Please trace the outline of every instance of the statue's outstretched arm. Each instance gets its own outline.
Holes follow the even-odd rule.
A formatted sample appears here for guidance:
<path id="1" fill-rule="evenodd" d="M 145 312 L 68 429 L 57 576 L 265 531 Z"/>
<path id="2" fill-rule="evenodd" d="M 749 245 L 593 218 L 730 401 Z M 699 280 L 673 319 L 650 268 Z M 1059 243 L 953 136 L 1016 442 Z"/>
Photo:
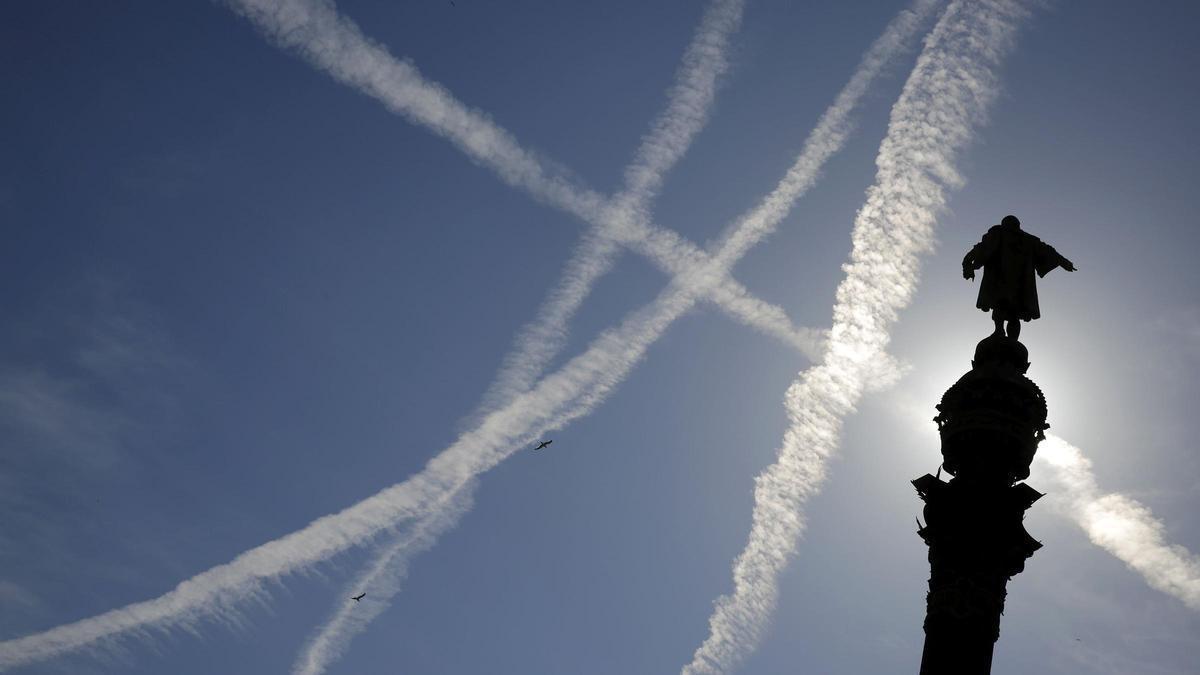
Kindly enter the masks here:
<path id="1" fill-rule="evenodd" d="M 1042 243 L 1035 255 L 1035 268 L 1039 276 L 1044 276 L 1057 267 L 1061 267 L 1069 272 L 1073 272 L 1077 270 L 1072 262 L 1063 256 L 1053 247 L 1046 244 Z"/>
<path id="2" fill-rule="evenodd" d="M 984 265 L 978 254 L 979 245 L 976 245 L 966 254 L 962 262 L 963 279 L 974 280 L 974 270 L 978 269 Z"/>

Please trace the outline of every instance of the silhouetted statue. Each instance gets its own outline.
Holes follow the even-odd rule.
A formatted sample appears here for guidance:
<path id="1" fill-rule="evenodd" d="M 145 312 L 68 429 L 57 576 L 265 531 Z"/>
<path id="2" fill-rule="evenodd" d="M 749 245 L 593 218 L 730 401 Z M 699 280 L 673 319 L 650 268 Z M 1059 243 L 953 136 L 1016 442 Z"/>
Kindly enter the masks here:
<path id="1" fill-rule="evenodd" d="M 1020 221 L 1014 216 L 1008 214 L 999 225 L 992 226 L 979 243 L 972 248 L 963 259 L 963 279 L 974 280 L 974 271 L 982 267 L 984 271 L 976 306 L 983 311 L 991 311 L 996 334 L 1007 334 L 1008 338 L 1017 339 L 1020 333 L 1020 321 L 1030 321 L 1040 317 L 1035 275 L 1044 276 L 1058 266 L 1072 273 L 1076 269 L 1071 262 L 1037 237 L 1020 229 Z M 1007 333 L 1004 325 L 1007 320 Z"/>

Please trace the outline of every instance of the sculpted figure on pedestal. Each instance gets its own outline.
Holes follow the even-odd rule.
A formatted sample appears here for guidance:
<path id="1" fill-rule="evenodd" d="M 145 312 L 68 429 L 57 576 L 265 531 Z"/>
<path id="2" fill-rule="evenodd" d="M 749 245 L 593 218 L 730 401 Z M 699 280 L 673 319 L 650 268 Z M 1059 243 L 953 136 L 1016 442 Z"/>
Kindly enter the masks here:
<path id="1" fill-rule="evenodd" d="M 1058 266 L 1072 273 L 1076 269 L 1072 262 L 1035 236 L 1020 229 L 1020 221 L 1010 214 L 998 225 L 992 226 L 983 237 L 964 257 L 962 265 L 964 279 L 973 280 L 975 270 L 984 269 L 976 306 L 983 311 L 991 311 L 996 333 L 1017 339 L 1020 333 L 1020 321 L 1030 321 L 1040 317 L 1035 274 L 1041 278 Z"/>

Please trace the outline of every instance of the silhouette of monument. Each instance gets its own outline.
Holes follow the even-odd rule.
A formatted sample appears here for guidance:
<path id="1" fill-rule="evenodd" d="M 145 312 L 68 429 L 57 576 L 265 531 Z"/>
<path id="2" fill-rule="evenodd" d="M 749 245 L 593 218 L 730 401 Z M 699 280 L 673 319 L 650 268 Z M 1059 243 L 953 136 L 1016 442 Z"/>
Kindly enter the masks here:
<path id="1" fill-rule="evenodd" d="M 984 275 L 977 307 L 992 311 L 997 330 L 977 344 L 971 369 L 943 394 L 935 419 L 941 438 L 942 467 L 953 477 L 947 482 L 929 473 L 912 482 L 924 504 L 925 525 L 917 531 L 929 548 L 930 575 L 921 675 L 986 675 L 990 671 L 1009 579 L 1024 570 L 1025 561 L 1041 546 L 1023 527 L 1024 512 L 1043 495 L 1024 482 L 1039 442 L 1045 438 L 1047 407 L 1042 391 L 1025 374 L 1029 366 L 1028 349 L 1017 340 L 1019 321 L 1039 318 L 1034 272 L 1043 275 L 1058 266 L 1073 272 L 1075 266 L 1039 239 L 1020 230 L 1016 217 L 1008 216 L 1001 225 L 992 227 L 963 260 L 964 277 L 970 279 L 974 270 L 983 267 Z M 1001 325 L 1009 321 L 1007 334 Z"/>
<path id="2" fill-rule="evenodd" d="M 1003 323 L 1007 321 L 1007 336 L 1016 340 L 1020 335 L 1020 321 L 1030 321 L 1041 317 L 1034 273 L 1041 277 L 1060 266 L 1072 273 L 1076 269 L 1071 262 L 1037 237 L 1021 230 L 1019 218 L 1009 214 L 997 225 L 990 228 L 980 243 L 974 246 L 962 260 L 964 279 L 974 280 L 974 271 L 982 267 L 984 271 L 976 306 L 983 311 L 991 311 L 996 333 L 1005 333 Z"/>

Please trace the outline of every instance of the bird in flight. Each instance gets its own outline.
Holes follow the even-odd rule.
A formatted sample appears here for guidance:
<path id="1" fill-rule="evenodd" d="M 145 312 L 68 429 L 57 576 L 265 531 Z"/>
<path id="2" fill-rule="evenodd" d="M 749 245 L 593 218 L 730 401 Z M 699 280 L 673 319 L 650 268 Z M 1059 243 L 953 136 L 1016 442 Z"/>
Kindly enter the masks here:
<path id="1" fill-rule="evenodd" d="M 545 448 L 552 444 L 554 440 L 544 440 L 546 441 L 541 441 L 535 450 L 540 450 Z"/>
<path id="2" fill-rule="evenodd" d="M 365 595 L 365 591 L 356 596 L 353 596 L 350 598 L 357 602 L 361 600 Z"/>

